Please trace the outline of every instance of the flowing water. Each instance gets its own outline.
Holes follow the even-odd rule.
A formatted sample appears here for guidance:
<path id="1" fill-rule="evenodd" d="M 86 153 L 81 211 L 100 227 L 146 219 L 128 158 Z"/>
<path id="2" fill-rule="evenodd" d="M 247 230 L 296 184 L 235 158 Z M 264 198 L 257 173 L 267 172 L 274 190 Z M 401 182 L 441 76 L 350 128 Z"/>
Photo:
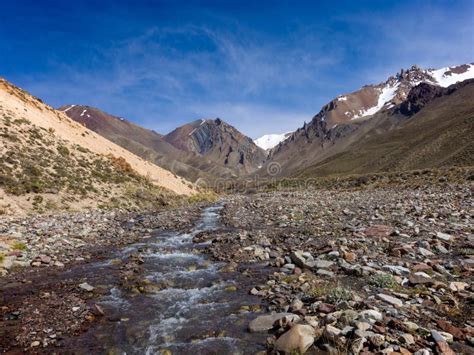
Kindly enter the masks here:
<path id="1" fill-rule="evenodd" d="M 158 232 L 144 242 L 127 247 L 119 253 L 118 257 L 124 259 L 137 252 L 143 258 L 144 278 L 149 279 L 151 284 L 161 284 L 165 282 L 168 287 L 149 294 L 131 294 L 116 287 L 98 303 L 106 310 L 107 317 L 116 321 L 102 322 L 90 329 L 87 334 L 79 338 L 85 345 L 87 337 L 94 339 L 96 350 L 105 349 L 113 353 L 142 354 L 153 354 L 168 350 L 173 354 L 243 354 L 252 353 L 264 349 L 265 336 L 246 332 L 248 321 L 257 315 L 241 311 L 241 305 L 259 305 L 259 299 L 247 294 L 250 281 L 240 274 L 218 272 L 223 265 L 211 261 L 201 252 L 207 243 L 192 243 L 193 236 L 202 231 L 211 231 L 217 229 L 220 206 L 205 208 L 201 219 L 191 233 L 183 234 L 164 232 Z M 105 278 L 111 261 L 99 264 L 95 272 L 103 273 Z"/>

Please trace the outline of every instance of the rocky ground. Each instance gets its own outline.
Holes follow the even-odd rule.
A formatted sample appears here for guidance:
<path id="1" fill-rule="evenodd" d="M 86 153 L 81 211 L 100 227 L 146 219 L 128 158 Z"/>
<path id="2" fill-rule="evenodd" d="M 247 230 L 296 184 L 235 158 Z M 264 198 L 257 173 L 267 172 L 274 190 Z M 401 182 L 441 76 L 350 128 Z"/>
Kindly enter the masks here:
<path id="1" fill-rule="evenodd" d="M 343 190 L 302 190 L 290 192 L 269 192 L 246 195 L 229 195 L 223 199 L 222 227 L 215 231 L 198 233 L 195 242 L 213 241 L 205 250 L 213 259 L 228 262 L 221 272 L 241 272 L 249 279 L 257 268 L 260 276 L 247 286 L 240 285 L 251 294 L 261 297 L 267 309 L 241 309 L 246 312 L 255 312 L 254 320 L 248 325 L 248 331 L 268 333 L 266 345 L 270 353 L 333 353 L 474 354 L 473 284 L 474 252 L 473 222 L 474 202 L 471 185 L 465 183 L 410 187 L 357 188 Z M 127 261 L 117 265 L 116 274 L 100 275 L 81 265 L 108 259 L 116 248 L 147 238 L 154 228 L 187 231 L 201 214 L 198 206 L 154 213 L 95 212 L 32 217 L 25 219 L 4 218 L 0 220 L 0 252 L 3 256 L 0 283 L 0 351 L 17 350 L 39 352 L 51 349 L 68 349 L 67 338 L 82 332 L 99 319 L 109 317 L 95 302 L 110 290 L 99 285 L 117 284 L 140 293 L 140 261 L 140 255 L 131 255 Z"/>
<path id="2" fill-rule="evenodd" d="M 190 229 L 200 215 L 200 205 L 196 204 L 192 207 L 145 213 L 133 213 L 117 211 L 96 211 L 24 218 L 3 217 L 0 221 L 0 272 L 4 276 L 0 278 L 0 352 L 12 350 L 33 352 L 39 349 L 62 347 L 69 336 L 78 334 L 87 328 L 97 318 L 103 316 L 103 311 L 94 301 L 102 295 L 108 293 L 109 289 L 98 287 L 94 288 L 89 284 L 107 284 L 107 280 L 124 284 L 132 282 L 134 274 L 139 274 L 139 260 L 132 255 L 129 261 L 117 267 L 117 274 L 105 275 L 92 274 L 85 266 L 92 261 L 96 262 L 110 257 L 111 253 L 118 248 L 147 238 L 153 230 L 160 229 L 185 231 Z"/>
<path id="3" fill-rule="evenodd" d="M 351 191 L 321 191 L 273 192 L 250 195 L 231 196 L 226 199 L 222 218 L 227 228 L 211 235 L 198 235 L 197 240 L 213 239 L 208 251 L 215 259 L 227 261 L 229 270 L 238 269 L 240 264 L 252 262 L 270 266 L 267 283 L 255 285 L 249 292 L 262 297 L 268 302 L 268 314 L 258 316 L 249 326 L 249 330 L 268 332 L 268 350 L 290 353 L 317 353 L 322 350 L 336 353 L 469 354 L 474 353 L 473 284 L 474 252 L 474 240 L 472 219 L 474 203 L 472 187 L 464 184 L 413 189 L 394 188 Z"/>

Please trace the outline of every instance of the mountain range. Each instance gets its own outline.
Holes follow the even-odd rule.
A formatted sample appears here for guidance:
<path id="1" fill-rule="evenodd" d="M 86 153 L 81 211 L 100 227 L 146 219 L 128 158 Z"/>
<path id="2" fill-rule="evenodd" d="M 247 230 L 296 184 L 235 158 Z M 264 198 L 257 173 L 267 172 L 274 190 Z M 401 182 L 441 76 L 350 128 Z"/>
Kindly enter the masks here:
<path id="1" fill-rule="evenodd" d="M 449 136 L 451 131 L 461 130 L 457 136 L 463 143 L 463 149 L 469 149 L 470 130 L 457 121 L 462 115 L 458 110 L 469 113 L 472 109 L 466 97 L 465 103 L 461 97 L 469 96 L 472 84 L 468 80 L 474 78 L 474 64 L 465 64 L 436 70 L 416 67 L 402 70 L 381 83 L 368 85 L 351 93 L 340 95 L 322 107 L 312 120 L 293 132 L 266 135 L 253 141 L 235 128 L 220 119 L 199 119 L 179 127 L 165 135 L 138 126 L 126 120 L 86 106 L 70 105 L 59 108 L 73 119 L 136 154 L 192 181 L 202 178 L 213 180 L 220 178 L 236 178 L 258 174 L 266 176 L 268 165 L 276 162 L 281 166 L 280 173 L 284 176 L 341 174 L 434 166 L 463 163 L 463 159 L 449 155 L 450 149 L 436 150 L 426 160 L 399 158 L 396 152 L 403 151 L 411 156 L 424 155 L 417 150 L 429 149 L 419 142 L 406 151 L 411 143 L 410 138 L 424 121 L 427 126 L 423 133 L 433 129 L 437 131 L 443 128 L 442 137 Z M 422 135 L 422 140 L 428 145 L 440 144 L 440 137 Z M 436 108 L 438 100 L 445 107 L 449 107 L 449 112 L 442 112 Z M 376 150 L 374 154 L 363 154 L 369 147 Z M 404 136 L 395 138 L 396 132 Z M 345 164 L 347 159 L 355 164 Z M 447 128 L 445 122 L 452 122 Z M 467 85 L 459 85 L 462 81 Z"/>
<path id="2" fill-rule="evenodd" d="M 89 177 L 91 186 L 102 185 L 102 190 L 92 189 L 106 193 L 110 182 L 106 179 L 93 183 L 101 173 L 91 169 L 92 161 L 109 157 L 101 162 L 110 175 L 124 173 L 117 170 L 117 159 L 133 173 L 124 180 L 130 181 L 130 176 L 139 176 L 155 185 L 178 194 L 192 194 L 196 192 L 192 182 L 215 182 L 221 179 L 238 179 L 258 175 L 275 176 L 270 166 L 278 163 L 278 177 L 308 177 L 442 167 L 473 164 L 474 119 L 474 64 L 464 64 L 437 70 L 420 68 L 416 66 L 403 70 L 379 84 L 367 85 L 356 91 L 338 96 L 322 107 L 312 119 L 293 132 L 267 135 L 254 141 L 220 118 L 195 120 L 164 135 L 136 124 L 122 117 L 115 116 L 93 107 L 71 104 L 54 109 L 26 92 L 4 80 L 0 82 L 0 117 L 2 121 L 2 159 L 0 163 L 0 187 L 3 201 L 9 200 L 5 191 L 14 192 L 11 186 L 24 186 L 23 193 L 50 190 L 54 185 L 66 187 L 65 179 L 79 173 Z M 60 160 L 61 151 L 71 158 L 61 166 L 42 159 L 45 155 L 54 154 Z M 31 181 L 31 172 L 36 170 L 34 157 L 44 165 L 43 171 Z M 45 144 L 36 146 L 33 138 L 35 134 L 45 140 Z M 53 153 L 47 145 L 56 147 Z M 137 185 L 144 183 L 133 178 Z M 42 181 L 49 181 L 47 188 Z"/>

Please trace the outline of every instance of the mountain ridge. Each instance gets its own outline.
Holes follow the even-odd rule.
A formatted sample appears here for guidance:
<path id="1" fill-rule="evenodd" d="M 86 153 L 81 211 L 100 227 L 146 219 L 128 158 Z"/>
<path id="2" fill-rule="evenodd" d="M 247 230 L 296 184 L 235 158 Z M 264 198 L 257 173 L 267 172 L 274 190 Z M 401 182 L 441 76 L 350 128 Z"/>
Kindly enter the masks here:
<path id="1" fill-rule="evenodd" d="M 283 176 L 318 176 L 330 174 L 345 174 L 392 170 L 397 167 L 402 170 L 450 164 L 448 160 L 450 148 L 443 152 L 435 148 L 435 141 L 449 148 L 446 142 L 436 137 L 455 137 L 460 144 L 458 155 L 451 155 L 453 162 L 458 162 L 462 165 L 473 165 L 472 155 L 465 153 L 473 148 L 470 139 L 474 140 L 472 122 L 474 108 L 467 98 L 474 96 L 474 78 L 443 88 L 432 84 L 422 83 L 410 90 L 405 101 L 396 106 L 383 110 L 364 120 L 352 120 L 346 123 L 337 124 L 328 129 L 320 119 L 305 125 L 281 145 L 271 151 L 269 162 L 279 162 Z M 426 160 L 414 159 L 409 163 L 401 164 L 402 159 L 396 151 L 405 151 L 404 155 L 416 156 L 426 154 Z M 414 137 L 410 127 L 417 131 L 420 138 Z M 403 131 L 406 139 L 393 133 Z M 444 107 L 435 106 L 440 99 L 444 103 Z M 407 151 L 405 146 L 413 146 L 413 151 Z M 296 154 L 302 158 L 296 160 L 292 159 Z M 424 129 L 419 129 L 418 125 L 425 124 Z M 452 126 L 446 125 L 446 121 L 452 122 Z M 361 152 L 372 151 L 372 155 Z M 385 157 L 379 154 L 384 151 Z M 415 144 L 416 139 L 422 140 Z"/>
<path id="2" fill-rule="evenodd" d="M 181 126 L 164 136 L 165 140 L 176 147 L 185 151 L 192 152 L 199 154 L 233 170 L 239 175 L 255 171 L 264 161 L 266 157 L 266 153 L 253 142 L 253 140 L 239 131 L 234 127 L 219 118 L 214 119 L 206 119 L 196 120 Z"/>

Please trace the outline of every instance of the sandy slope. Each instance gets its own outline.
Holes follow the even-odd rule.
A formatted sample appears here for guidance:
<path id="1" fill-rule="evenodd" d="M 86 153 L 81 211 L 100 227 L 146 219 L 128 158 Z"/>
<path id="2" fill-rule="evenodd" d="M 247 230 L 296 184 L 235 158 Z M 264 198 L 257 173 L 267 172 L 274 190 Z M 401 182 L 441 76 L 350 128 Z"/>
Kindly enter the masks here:
<path id="1" fill-rule="evenodd" d="M 179 177 L 175 177 L 172 173 L 151 163 L 146 161 L 72 120 L 63 112 L 55 110 L 29 94 L 20 89 L 15 87 L 3 79 L 0 79 L 0 101 L 5 109 L 12 111 L 13 114 L 19 118 L 26 118 L 36 125 L 48 129 L 54 129 L 55 134 L 59 137 L 87 148 L 99 154 L 111 154 L 117 157 L 122 157 L 127 160 L 132 167 L 140 174 L 144 176 L 148 176 L 152 181 L 158 185 L 169 189 L 179 194 L 183 194 L 190 195 L 194 193 L 191 183 Z"/>

